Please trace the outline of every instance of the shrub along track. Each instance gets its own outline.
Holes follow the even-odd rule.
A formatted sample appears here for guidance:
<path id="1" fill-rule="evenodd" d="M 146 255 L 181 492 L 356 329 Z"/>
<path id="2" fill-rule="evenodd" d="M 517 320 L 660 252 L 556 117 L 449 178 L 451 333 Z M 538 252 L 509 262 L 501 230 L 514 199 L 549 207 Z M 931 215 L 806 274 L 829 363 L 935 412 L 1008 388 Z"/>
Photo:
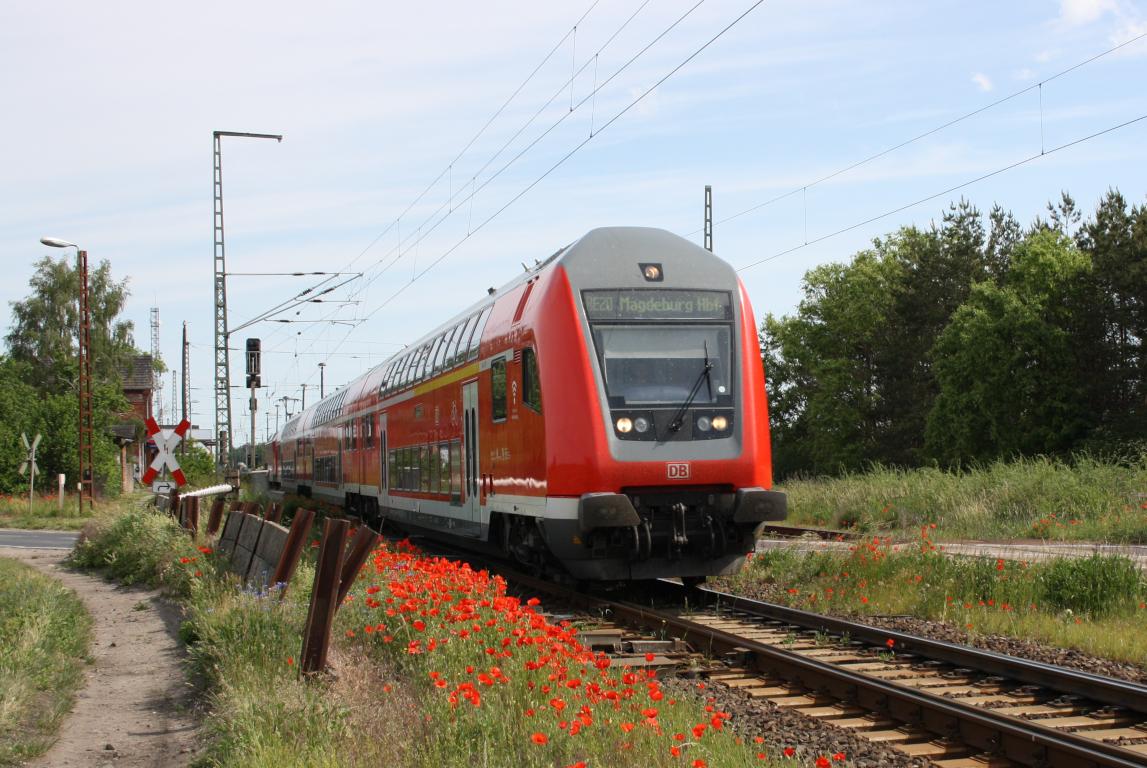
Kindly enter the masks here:
<path id="1" fill-rule="evenodd" d="M 708 682 L 719 683 L 752 699 L 770 702 L 784 711 L 815 719 L 871 742 L 891 746 L 908 758 L 928 760 L 945 768 L 1035 766 L 1074 768 L 1106 766 L 1125 768 L 1147 764 L 1147 687 L 1135 684 L 901 633 L 701 589 L 692 591 L 664 582 L 647 599 L 666 608 L 654 608 L 587 595 L 499 568 L 506 579 L 621 625 L 680 639 L 719 662 L 691 671 Z"/>
<path id="2" fill-rule="evenodd" d="M 18 559 L 57 579 L 76 592 L 94 619 L 91 668 L 85 687 L 79 692 L 75 707 L 62 726 L 57 743 L 43 756 L 29 765 L 56 768 L 106 766 L 125 768 L 187 765 L 194 753 L 197 724 L 191 709 L 193 697 L 185 676 L 183 644 L 177 639 L 178 618 L 176 610 L 150 589 L 119 587 L 100 578 L 61 568 L 68 551 L 7 548 L 0 547 L 0 556 Z"/>

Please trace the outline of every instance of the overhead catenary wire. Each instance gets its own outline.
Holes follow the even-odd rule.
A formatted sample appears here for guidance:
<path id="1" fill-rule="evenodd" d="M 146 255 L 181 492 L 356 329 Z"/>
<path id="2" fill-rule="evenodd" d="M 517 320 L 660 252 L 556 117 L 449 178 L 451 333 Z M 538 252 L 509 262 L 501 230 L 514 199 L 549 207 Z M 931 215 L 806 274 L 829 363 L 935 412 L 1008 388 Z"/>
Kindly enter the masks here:
<path id="1" fill-rule="evenodd" d="M 767 207 L 800 193 L 805 193 L 809 189 L 890 154 L 1035 90 L 1040 93 L 1041 149 L 1043 144 L 1042 89 L 1044 85 L 1135 43 L 1147 37 L 1146 31 L 1088 58 L 1078 62 L 1046 78 L 943 123 L 919 134 L 792 189 L 719 220 L 715 224 L 726 223 Z M 691 238 L 702 231 L 698 229 L 685 235 Z"/>
<path id="2" fill-rule="evenodd" d="M 1096 132 L 1036 153 L 1027 157 L 942 190 L 825 234 L 753 262 L 736 267 L 736 271 L 742 272 L 815 244 L 825 241 L 922 204 L 950 194 L 956 191 L 1059 152 L 1140 122 L 1147 119 L 1147 113 Z"/>
<path id="3" fill-rule="evenodd" d="M 500 176 L 527 152 L 531 150 L 539 142 L 571 114 L 576 111 L 588 101 L 590 101 L 601 90 L 639 59 L 642 55 L 655 45 L 706 1 L 704 0 L 699 0 L 696 4 L 692 6 L 684 13 L 680 16 L 668 27 L 655 37 L 652 41 L 647 44 L 620 67 L 608 78 L 599 84 L 595 82 L 595 87 L 591 94 L 575 104 L 572 111 L 564 113 L 562 117 L 537 137 L 528 145 L 494 173 L 482 182 L 480 186 L 476 183 L 477 173 L 471 180 L 469 186 L 471 190 L 469 195 L 461 200 L 455 207 L 451 208 L 451 212 L 461 207 L 463 203 L 470 202 L 472 206 L 473 199 L 490 183 Z M 413 248 L 415 248 L 433 232 L 448 216 L 448 215 L 441 218 L 436 222 L 429 226 L 419 226 L 416 230 L 415 241 L 411 243 L 403 250 L 401 236 L 398 248 L 398 255 L 392 262 L 383 267 L 381 271 L 370 276 L 356 287 L 355 292 L 350 295 L 358 296 L 376 281 L 395 263 Z M 564 92 L 565 87 L 572 81 L 568 81 L 560 86 L 556 91 L 554 96 L 539 110 L 526 123 L 518 132 L 483 165 L 481 170 L 485 170 L 490 164 L 500 156 L 515 138 L 522 133 L 551 102 L 555 99 L 557 95 Z M 605 50 L 606 47 L 613 42 L 616 38 L 650 2 L 650 0 L 643 0 L 636 10 L 621 24 L 598 50 L 598 53 Z M 507 206 L 503 206 L 494 216 L 490 217 L 477 228 L 472 228 L 468 236 L 475 234 L 478 230 L 504 210 Z M 374 267 L 380 265 L 386 258 L 389 253 L 394 253 L 394 248 L 371 266 L 367 268 L 368 271 Z M 410 282 L 417 280 L 426 270 L 422 272 L 417 272 L 412 275 Z M 591 57 L 582 68 L 575 73 L 575 77 L 583 71 L 588 64 L 590 60 L 596 57 Z M 335 344 L 336 350 L 349 336 L 345 336 Z M 382 234 L 371 243 L 376 242 L 386 233 L 390 231 L 391 227 L 388 227 Z M 401 221 L 401 215 L 392 226 L 397 226 Z M 694 54 L 698 53 L 710 44 L 711 40 Z M 351 264 L 355 263 L 363 254 L 361 252 Z M 558 162 L 559 164 L 565 161 L 573 152 Z M 638 99 L 632 103 L 635 103 L 648 94 L 648 91 Z M 460 186 L 460 192 L 464 191 L 467 185 Z M 587 142 L 583 141 L 574 151 L 574 152 Z M 754 8 L 764 0 L 761 0 L 752 6 Z M 601 131 L 600 130 L 589 137 L 591 138 Z M 676 68 L 674 72 L 685 64 L 684 63 Z M 607 126 L 614 121 L 611 119 L 606 125 Z M 664 81 L 663 78 L 657 85 Z M 717 37 L 725 33 L 721 32 Z M 436 264 L 440 259 L 433 262 Z M 437 178 L 441 180 L 441 175 Z M 371 312 L 369 316 L 375 314 Z M 548 175 L 549 171 L 545 174 Z"/>

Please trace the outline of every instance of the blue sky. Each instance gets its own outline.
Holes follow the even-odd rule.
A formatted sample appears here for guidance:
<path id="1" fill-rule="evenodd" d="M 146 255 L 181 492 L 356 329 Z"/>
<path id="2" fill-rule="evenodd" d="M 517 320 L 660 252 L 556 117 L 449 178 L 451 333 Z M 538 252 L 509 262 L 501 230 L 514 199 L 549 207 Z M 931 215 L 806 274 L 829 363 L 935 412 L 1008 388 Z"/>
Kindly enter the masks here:
<path id="1" fill-rule="evenodd" d="M 340 321 L 255 326 L 266 350 L 259 432 L 278 397 L 315 396 L 323 360 L 328 387 L 346 382 L 532 263 L 599 225 L 656 225 L 699 240 L 704 184 L 714 187 L 716 252 L 735 266 L 746 265 L 1027 158 L 1147 113 L 1147 38 L 880 159 L 729 222 L 720 221 L 1036 83 L 1147 30 L 1147 7 L 1131 0 L 1065 0 L 1061 2 L 882 2 L 766 0 L 613 123 L 605 124 L 754 4 L 752 0 L 607 0 L 560 3 L 426 1 L 420 4 L 256 2 L 201 2 L 178 8 L 132 1 L 97 4 L 63 1 L 0 7 L 0 88 L 7 116 L 0 123 L 0 257 L 10 276 L 0 287 L 4 303 L 24 297 L 35 260 L 60 253 L 37 244 L 43 234 L 75 241 L 130 281 L 137 346 L 149 347 L 149 307 L 160 306 L 163 357 L 178 368 L 181 323 L 189 323 L 194 422 L 213 426 L 211 175 L 212 130 L 282 133 L 283 143 L 226 138 L 223 148 L 228 265 L 235 272 L 351 269 L 365 274 L 334 295 L 355 302 L 333 307 L 313 305 L 286 319 Z M 789 313 L 799 300 L 801 275 L 815 264 L 848 258 L 877 236 L 905 225 L 927 226 L 960 194 L 986 211 L 997 200 L 1027 223 L 1065 189 L 1088 211 L 1109 186 L 1138 204 L 1147 201 L 1147 119 L 741 272 L 758 313 Z M 296 278 L 234 277 L 228 285 L 232 328 L 314 283 Z M 489 219 L 589 136 L 593 138 L 503 212 Z M 478 132 L 553 49 L 553 54 L 483 132 Z M 235 396 L 233 419 L 245 425 L 245 396 Z M 622 66 L 684 15 L 681 21 L 629 65 Z M 450 252 L 412 285 L 411 278 Z"/>

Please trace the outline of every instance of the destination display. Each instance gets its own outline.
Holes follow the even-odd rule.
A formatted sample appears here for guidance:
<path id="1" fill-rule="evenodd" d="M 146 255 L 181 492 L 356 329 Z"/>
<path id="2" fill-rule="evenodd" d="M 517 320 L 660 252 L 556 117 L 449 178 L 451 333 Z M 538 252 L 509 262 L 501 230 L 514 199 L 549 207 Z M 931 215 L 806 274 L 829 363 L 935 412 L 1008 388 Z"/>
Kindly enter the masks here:
<path id="1" fill-rule="evenodd" d="M 583 290 L 583 301 L 588 319 L 592 321 L 611 320 L 728 320 L 732 317 L 730 293 L 725 291 L 661 289 L 616 289 L 612 290 Z"/>

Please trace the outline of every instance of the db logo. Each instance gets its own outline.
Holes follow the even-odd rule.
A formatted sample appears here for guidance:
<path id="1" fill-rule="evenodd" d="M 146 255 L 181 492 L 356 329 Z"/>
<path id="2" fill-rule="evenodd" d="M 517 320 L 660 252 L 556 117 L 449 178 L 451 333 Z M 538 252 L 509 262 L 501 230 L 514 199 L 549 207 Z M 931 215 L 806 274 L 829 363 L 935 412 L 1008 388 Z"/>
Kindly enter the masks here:
<path id="1" fill-rule="evenodd" d="M 676 463 L 667 463 L 666 467 L 667 473 L 667 478 L 671 480 L 685 480 L 690 478 L 690 464 L 683 462 Z"/>

